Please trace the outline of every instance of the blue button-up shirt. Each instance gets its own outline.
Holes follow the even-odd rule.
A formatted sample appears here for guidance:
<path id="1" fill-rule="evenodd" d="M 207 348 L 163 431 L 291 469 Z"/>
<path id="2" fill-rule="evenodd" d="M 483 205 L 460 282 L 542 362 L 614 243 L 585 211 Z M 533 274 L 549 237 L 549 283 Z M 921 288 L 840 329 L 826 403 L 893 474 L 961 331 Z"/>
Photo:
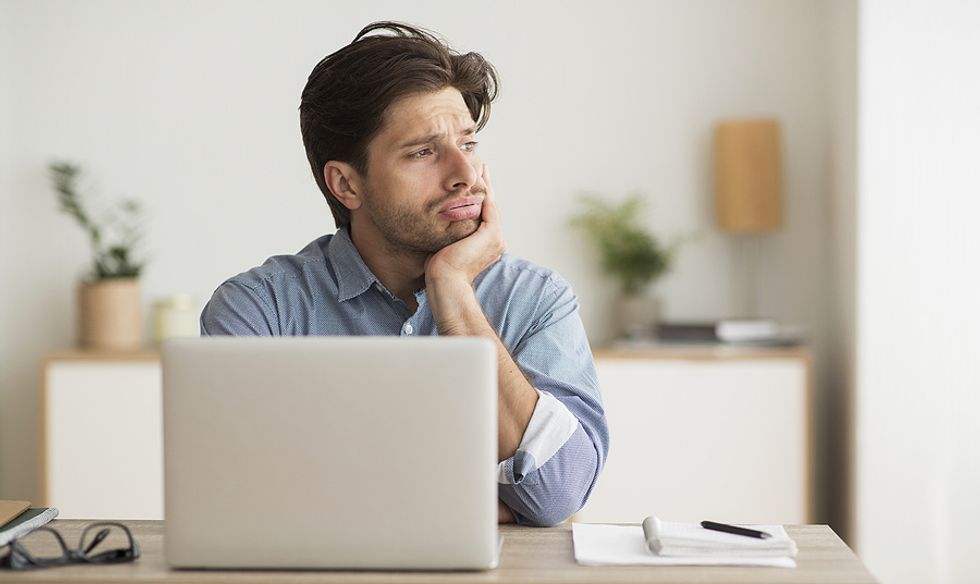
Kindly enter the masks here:
<path id="1" fill-rule="evenodd" d="M 516 454 L 498 465 L 498 495 L 513 512 L 518 523 L 549 526 L 565 520 L 584 505 L 603 466 L 608 450 L 608 432 L 591 352 L 579 315 L 577 301 L 568 283 L 556 273 L 505 253 L 500 260 L 481 273 L 474 282 L 475 294 L 485 314 L 514 359 L 540 396 Z M 217 289 L 201 315 L 202 335 L 438 335 L 424 289 L 415 292 L 418 308 L 414 314 L 404 302 L 387 290 L 365 264 L 345 228 L 319 238 L 296 254 L 271 257 L 264 264 L 227 280 Z"/>

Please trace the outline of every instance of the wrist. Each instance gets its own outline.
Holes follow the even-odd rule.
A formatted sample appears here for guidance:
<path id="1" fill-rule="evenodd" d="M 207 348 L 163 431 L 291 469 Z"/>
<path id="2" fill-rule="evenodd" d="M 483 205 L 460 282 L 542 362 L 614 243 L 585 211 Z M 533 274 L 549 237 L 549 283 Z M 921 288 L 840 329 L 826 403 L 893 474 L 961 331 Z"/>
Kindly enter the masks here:
<path id="1" fill-rule="evenodd" d="M 486 325 L 486 320 L 471 284 L 464 279 L 445 278 L 433 280 L 427 284 L 427 295 L 430 307 L 439 332 L 443 335 L 464 335 L 468 336 L 480 334 L 479 328 L 480 324 Z"/>

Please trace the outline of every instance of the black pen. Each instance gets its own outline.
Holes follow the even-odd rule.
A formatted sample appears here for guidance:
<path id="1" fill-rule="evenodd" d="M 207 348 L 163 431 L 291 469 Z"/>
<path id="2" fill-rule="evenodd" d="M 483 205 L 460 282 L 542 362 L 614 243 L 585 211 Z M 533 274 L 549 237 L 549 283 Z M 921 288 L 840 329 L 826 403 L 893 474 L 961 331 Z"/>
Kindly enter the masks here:
<path id="1" fill-rule="evenodd" d="M 702 521 L 701 526 L 706 529 L 761 539 L 766 539 L 772 536 L 768 533 L 752 529 L 726 524 L 709 521 Z"/>

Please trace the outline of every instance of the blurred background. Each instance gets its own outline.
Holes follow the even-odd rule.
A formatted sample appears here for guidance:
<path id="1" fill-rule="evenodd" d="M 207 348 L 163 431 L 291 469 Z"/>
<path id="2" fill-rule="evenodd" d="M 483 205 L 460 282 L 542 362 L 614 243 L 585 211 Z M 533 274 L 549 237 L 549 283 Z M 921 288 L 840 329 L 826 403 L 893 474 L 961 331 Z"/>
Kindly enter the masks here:
<path id="1" fill-rule="evenodd" d="M 883 582 L 976 582 L 980 572 L 967 553 L 978 549 L 980 473 L 980 308 L 980 232 L 976 228 L 980 194 L 980 75 L 980 4 L 966 0 L 680 0 L 588 2 L 340 2 L 0 1 L 0 498 L 38 499 L 40 462 L 42 356 L 76 345 L 76 286 L 91 262 L 86 234 L 59 210 L 46 170 L 51 160 L 70 160 L 82 167 L 95 200 L 138 199 L 144 210 L 142 297 L 149 345 L 153 303 L 186 293 L 198 312 L 219 283 L 275 254 L 294 252 L 335 226 L 307 164 L 298 124 L 299 95 L 313 66 L 373 20 L 401 20 L 437 31 L 461 52 L 478 51 L 498 68 L 502 88 L 479 148 L 492 173 L 510 252 L 557 270 L 573 284 L 593 348 L 607 347 L 618 338 L 618 283 L 602 271 L 595 247 L 569 223 L 583 191 L 614 203 L 637 191 L 646 200 L 638 221 L 665 241 L 680 240 L 671 269 L 655 283 L 662 321 L 711 322 L 744 314 L 745 243 L 716 224 L 713 146 L 715 127 L 722 119 L 777 119 L 780 132 L 782 222 L 751 242 L 753 312 L 803 328 L 810 360 L 813 523 L 830 523 Z"/>

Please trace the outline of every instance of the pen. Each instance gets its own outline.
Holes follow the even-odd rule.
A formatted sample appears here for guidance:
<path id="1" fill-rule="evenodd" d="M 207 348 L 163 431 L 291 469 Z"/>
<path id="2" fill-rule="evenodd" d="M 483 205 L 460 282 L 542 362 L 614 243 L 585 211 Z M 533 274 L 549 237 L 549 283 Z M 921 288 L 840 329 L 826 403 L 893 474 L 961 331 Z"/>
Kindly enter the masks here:
<path id="1" fill-rule="evenodd" d="M 766 539 L 772 536 L 768 533 L 752 529 L 726 524 L 709 521 L 702 521 L 701 526 L 706 529 L 761 539 Z"/>

